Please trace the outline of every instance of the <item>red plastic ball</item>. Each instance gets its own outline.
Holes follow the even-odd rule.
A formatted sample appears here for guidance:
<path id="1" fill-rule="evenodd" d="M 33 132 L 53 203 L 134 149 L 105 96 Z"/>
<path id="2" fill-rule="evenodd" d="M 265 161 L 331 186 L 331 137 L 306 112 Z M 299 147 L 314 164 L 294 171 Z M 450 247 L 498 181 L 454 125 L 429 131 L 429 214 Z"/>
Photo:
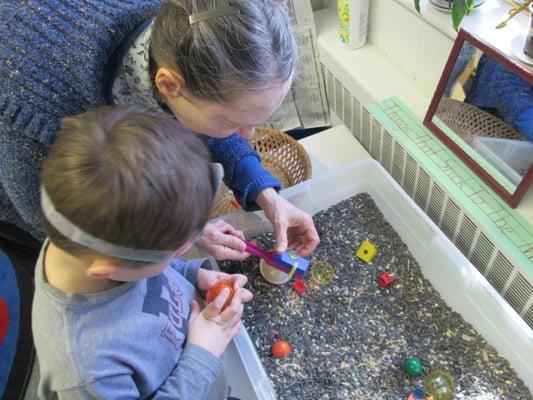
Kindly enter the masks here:
<path id="1" fill-rule="evenodd" d="M 282 358 L 288 355 L 292 350 L 291 346 L 290 346 L 289 342 L 288 342 L 284 340 L 278 340 L 272 345 L 272 349 L 271 349 L 273 357 Z"/>
<path id="2" fill-rule="evenodd" d="M 212 287 L 209 290 L 206 295 L 206 303 L 210 303 L 215 300 L 223 289 L 226 288 L 229 290 L 229 294 L 228 298 L 221 309 L 224 310 L 231 303 L 234 292 L 234 290 L 230 283 L 224 283 L 220 282 L 222 283 L 217 283 Z"/>

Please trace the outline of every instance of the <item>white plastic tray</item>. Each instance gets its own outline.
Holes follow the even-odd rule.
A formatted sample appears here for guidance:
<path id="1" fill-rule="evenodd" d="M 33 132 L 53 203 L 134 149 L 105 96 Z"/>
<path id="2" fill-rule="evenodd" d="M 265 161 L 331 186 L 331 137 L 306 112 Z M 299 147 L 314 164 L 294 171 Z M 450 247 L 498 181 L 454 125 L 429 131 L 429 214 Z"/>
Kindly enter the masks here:
<path id="1" fill-rule="evenodd" d="M 361 160 L 349 166 L 298 185 L 282 192 L 283 196 L 307 212 L 314 214 L 358 193 L 368 192 L 386 219 L 400 236 L 418 262 L 423 273 L 451 308 L 462 315 L 477 331 L 509 361 L 522 380 L 533 390 L 533 333 L 510 306 L 502 300 L 500 296 L 429 218 L 375 160 Z M 230 383 L 235 390 L 233 395 L 248 400 L 267 400 L 276 399 L 275 392 L 247 332 L 243 329 L 227 352 Z M 246 213 L 239 211 L 223 217 L 251 236 L 272 229 L 262 213 Z"/>

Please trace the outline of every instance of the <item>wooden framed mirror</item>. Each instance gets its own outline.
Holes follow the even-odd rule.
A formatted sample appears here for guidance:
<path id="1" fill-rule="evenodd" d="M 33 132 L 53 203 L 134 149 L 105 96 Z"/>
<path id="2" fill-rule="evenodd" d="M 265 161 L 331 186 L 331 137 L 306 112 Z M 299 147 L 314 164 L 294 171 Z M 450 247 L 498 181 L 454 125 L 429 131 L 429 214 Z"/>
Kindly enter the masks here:
<path id="1" fill-rule="evenodd" d="M 460 30 L 449 57 L 424 120 L 424 124 L 487 184 L 512 207 L 516 207 L 533 182 L 533 66 L 512 59 L 481 39 L 464 30 Z"/>

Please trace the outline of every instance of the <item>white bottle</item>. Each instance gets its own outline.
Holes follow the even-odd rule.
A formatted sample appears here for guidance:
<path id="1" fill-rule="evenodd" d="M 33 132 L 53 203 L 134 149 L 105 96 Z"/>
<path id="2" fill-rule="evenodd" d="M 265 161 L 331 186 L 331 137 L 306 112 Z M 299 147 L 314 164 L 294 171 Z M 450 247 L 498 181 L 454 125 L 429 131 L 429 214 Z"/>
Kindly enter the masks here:
<path id="1" fill-rule="evenodd" d="M 355 49 L 363 46 L 366 42 L 368 24 L 369 4 L 369 0 L 338 0 L 338 13 L 339 35 L 341 42 L 347 47 L 351 49 Z"/>

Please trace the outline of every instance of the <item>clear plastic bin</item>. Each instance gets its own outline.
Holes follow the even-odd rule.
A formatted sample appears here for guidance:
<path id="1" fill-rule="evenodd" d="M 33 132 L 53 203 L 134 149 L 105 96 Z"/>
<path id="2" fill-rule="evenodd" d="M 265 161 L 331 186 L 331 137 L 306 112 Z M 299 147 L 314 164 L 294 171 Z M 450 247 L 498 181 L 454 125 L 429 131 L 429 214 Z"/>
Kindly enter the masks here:
<path id="1" fill-rule="evenodd" d="M 482 156 L 515 185 L 519 184 L 523 176 L 533 162 L 533 143 L 526 141 L 479 136 L 474 139 L 473 143 L 474 147 L 479 153 Z"/>
<path id="2" fill-rule="evenodd" d="M 362 160 L 350 166 L 297 185 L 282 192 L 283 196 L 309 213 L 314 214 L 358 193 L 368 192 L 387 220 L 400 236 L 420 265 L 422 271 L 449 306 L 464 317 L 477 331 L 509 361 L 520 377 L 533 391 L 533 333 L 525 323 L 500 296 L 429 218 L 375 160 Z M 247 332 L 243 329 L 236 338 L 231 349 L 233 362 L 228 368 L 234 370 L 229 378 L 232 387 L 242 387 L 234 393 L 246 400 L 270 400 L 276 398 L 275 392 Z M 270 230 L 271 226 L 262 213 L 246 213 L 239 211 L 223 217 L 229 222 L 253 235 Z"/>

